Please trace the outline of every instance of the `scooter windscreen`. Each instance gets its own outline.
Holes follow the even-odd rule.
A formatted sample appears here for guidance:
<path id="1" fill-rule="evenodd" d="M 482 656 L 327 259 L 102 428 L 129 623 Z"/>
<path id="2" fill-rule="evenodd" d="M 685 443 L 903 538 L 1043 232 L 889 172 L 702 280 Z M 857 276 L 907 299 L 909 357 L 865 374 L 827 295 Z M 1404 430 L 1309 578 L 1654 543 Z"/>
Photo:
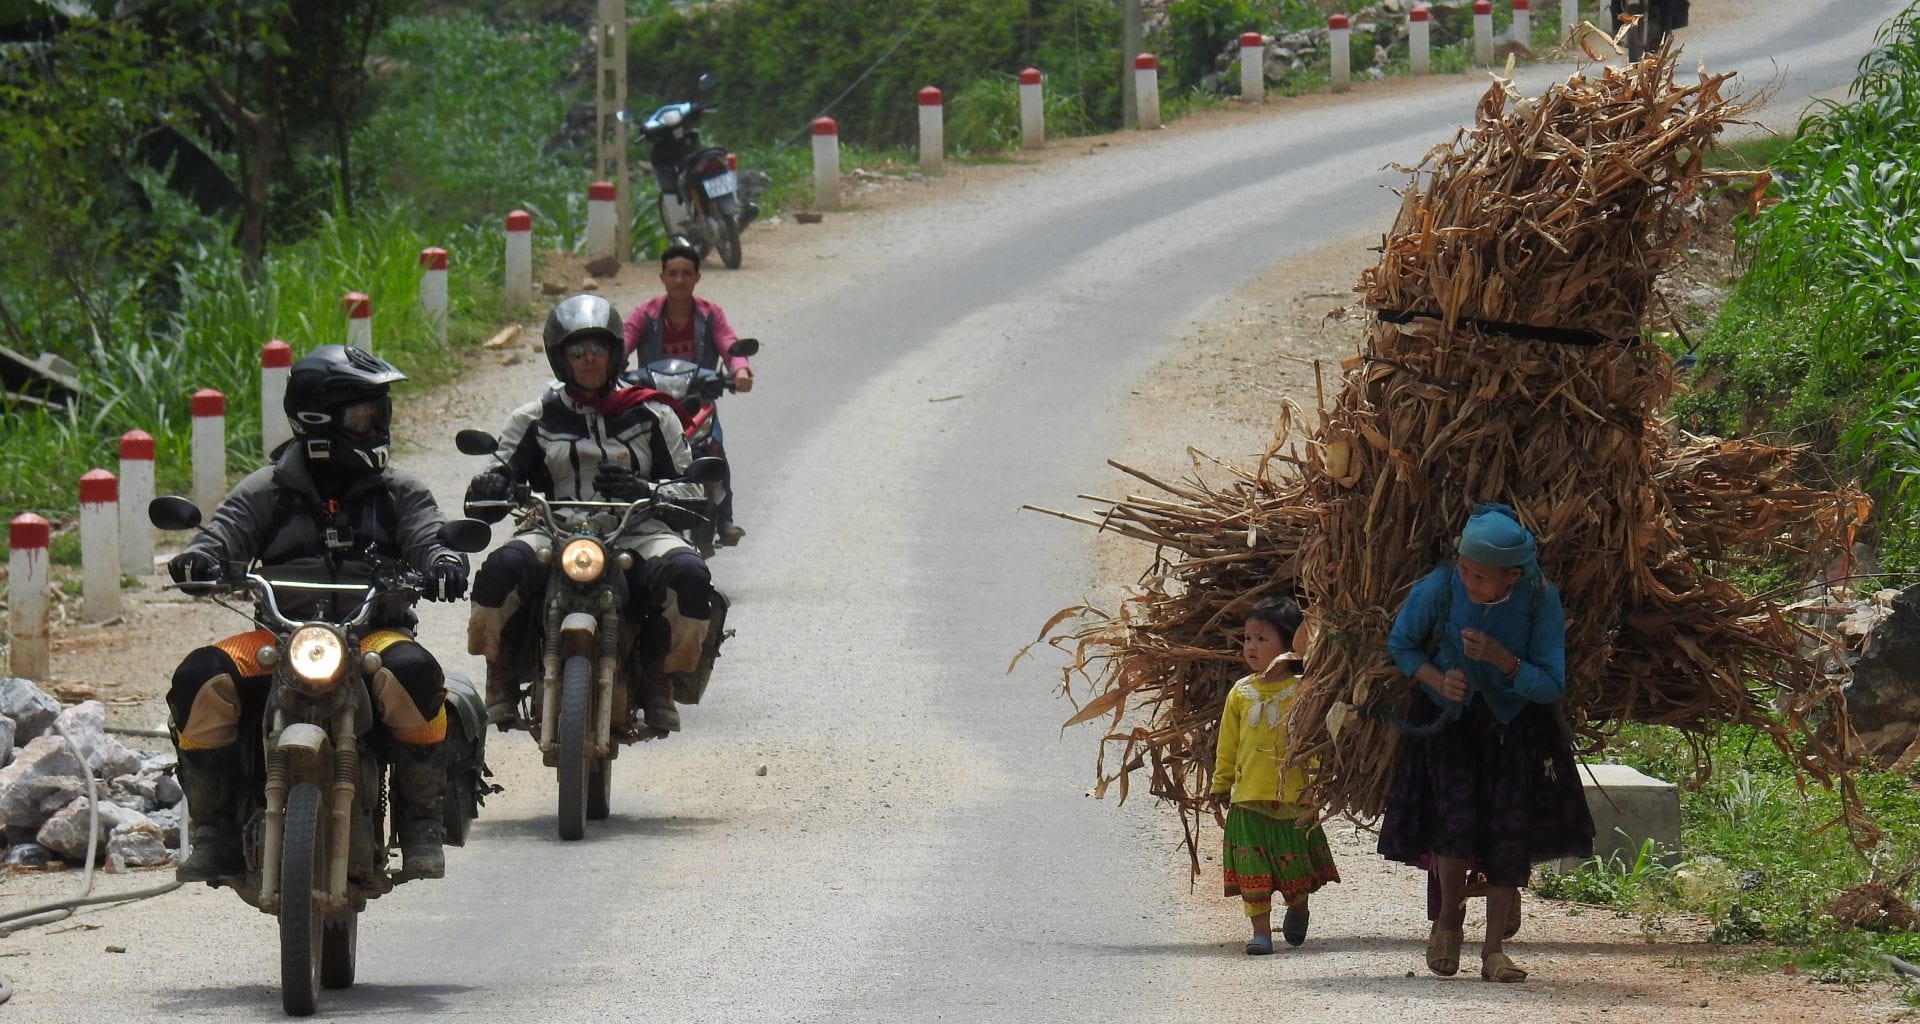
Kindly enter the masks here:
<path id="1" fill-rule="evenodd" d="M 652 387 L 677 399 L 685 399 L 690 394 L 692 385 L 699 368 L 696 364 L 684 360 L 668 359 L 647 364 L 646 374 L 651 380 Z"/>

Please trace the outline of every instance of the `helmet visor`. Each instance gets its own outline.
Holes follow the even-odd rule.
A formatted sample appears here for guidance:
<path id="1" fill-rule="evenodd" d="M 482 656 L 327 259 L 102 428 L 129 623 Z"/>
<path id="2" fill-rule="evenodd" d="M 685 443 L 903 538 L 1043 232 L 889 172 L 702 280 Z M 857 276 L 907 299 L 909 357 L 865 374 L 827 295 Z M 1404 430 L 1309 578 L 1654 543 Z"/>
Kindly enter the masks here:
<path id="1" fill-rule="evenodd" d="M 571 360 L 585 359 L 592 355 L 596 355 L 603 360 L 611 356 L 611 344 L 609 339 L 596 335 L 568 340 L 562 348 L 566 357 Z"/>
<path id="2" fill-rule="evenodd" d="M 338 414 L 338 420 L 342 434 L 351 440 L 362 441 L 373 440 L 385 436 L 389 416 L 390 402 L 385 398 L 374 398 L 360 401 L 343 407 Z"/>

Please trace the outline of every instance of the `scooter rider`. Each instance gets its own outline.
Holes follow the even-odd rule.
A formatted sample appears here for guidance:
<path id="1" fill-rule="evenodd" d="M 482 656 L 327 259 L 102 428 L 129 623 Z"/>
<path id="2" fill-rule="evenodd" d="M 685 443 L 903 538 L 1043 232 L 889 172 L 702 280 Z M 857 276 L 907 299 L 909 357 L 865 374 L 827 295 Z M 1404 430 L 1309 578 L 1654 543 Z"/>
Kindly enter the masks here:
<path id="1" fill-rule="evenodd" d="M 219 580 L 226 561 L 257 562 L 268 577 L 362 583 L 369 573 L 363 558 L 369 551 L 409 563 L 432 579 L 431 599 L 451 601 L 464 596 L 468 575 L 467 558 L 436 539 L 444 518 L 425 484 L 388 464 L 391 384 L 406 379 L 395 367 L 359 349 L 326 344 L 292 365 L 283 404 L 295 437 L 276 452 L 272 463 L 242 479 L 168 568 L 179 584 Z M 234 804 L 240 779 L 238 737 L 243 708 L 264 702 L 271 675 L 256 653 L 275 642 L 272 633 L 256 629 L 190 652 L 175 671 L 168 694 L 180 779 L 190 807 L 192 852 L 176 869 L 180 881 L 212 881 L 244 870 Z M 421 878 L 444 875 L 441 803 L 444 773 L 436 755 L 447 729 L 442 667 L 412 636 L 413 615 L 406 606 L 378 609 L 362 648 L 380 653 L 382 666 L 368 681 L 379 719 L 393 742 L 396 815 L 404 871 Z M 282 593 L 281 607 L 291 615 L 301 615 L 297 590 Z"/>
<path id="2" fill-rule="evenodd" d="M 676 480 L 686 473 L 691 456 L 677 411 L 650 391 L 621 385 L 618 375 L 625 362 L 619 313 L 605 298 L 588 294 L 565 298 L 552 309 L 544 328 L 545 351 L 559 386 L 514 411 L 499 436 L 498 465 L 473 477 L 466 500 L 506 500 L 515 483 L 526 483 L 553 500 L 633 501 L 645 495 L 648 480 Z M 706 561 L 664 523 L 650 518 L 631 528 L 620 541 L 636 557 L 627 577 L 637 627 L 657 629 L 664 620 L 666 653 L 658 671 L 641 673 L 647 691 L 640 695 L 646 725 L 660 731 L 678 731 L 681 722 L 672 698 L 671 674 L 697 670 L 713 612 L 714 594 Z M 516 720 L 519 697 L 515 654 L 531 637 L 549 572 L 537 556 L 547 537 L 528 531 L 488 555 L 475 579 L 469 627 L 469 652 L 486 658 L 488 719 L 503 726 Z M 705 500 L 702 484 L 670 485 L 666 494 L 696 503 Z"/>
<path id="3" fill-rule="evenodd" d="M 720 306 L 692 294 L 700 279 L 700 251 L 684 244 L 675 244 L 662 251 L 660 279 L 667 292 L 636 307 L 623 322 L 626 351 L 641 366 L 663 359 L 683 359 L 708 369 L 717 369 L 724 362 L 733 375 L 737 392 L 751 392 L 755 379 L 747 357 L 730 352 L 736 336 Z M 746 531 L 734 521 L 733 490 L 730 465 L 722 483 L 726 494 L 719 507 L 715 541 L 724 547 L 737 544 Z M 716 409 L 713 421 L 711 454 L 725 459 L 723 436 Z"/>

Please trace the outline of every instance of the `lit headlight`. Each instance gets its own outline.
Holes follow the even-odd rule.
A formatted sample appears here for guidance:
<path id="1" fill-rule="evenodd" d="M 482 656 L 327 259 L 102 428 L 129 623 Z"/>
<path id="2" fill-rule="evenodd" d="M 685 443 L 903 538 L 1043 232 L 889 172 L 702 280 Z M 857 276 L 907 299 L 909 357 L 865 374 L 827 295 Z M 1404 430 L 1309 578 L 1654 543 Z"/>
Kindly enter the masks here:
<path id="1" fill-rule="evenodd" d="M 564 546 L 561 556 L 562 568 L 567 577 L 578 583 L 589 583 L 599 578 L 604 570 L 606 560 L 604 549 L 597 541 L 587 538 L 577 538 Z"/>
<path id="2" fill-rule="evenodd" d="M 287 644 L 287 664 L 297 678 L 310 687 L 325 688 L 337 681 L 344 663 L 345 648 L 340 635 L 328 627 L 316 625 L 302 626 L 292 634 Z"/>
<path id="3" fill-rule="evenodd" d="M 660 113 L 658 120 L 663 126 L 672 127 L 679 125 L 683 119 L 681 111 L 677 109 L 669 109 Z"/>

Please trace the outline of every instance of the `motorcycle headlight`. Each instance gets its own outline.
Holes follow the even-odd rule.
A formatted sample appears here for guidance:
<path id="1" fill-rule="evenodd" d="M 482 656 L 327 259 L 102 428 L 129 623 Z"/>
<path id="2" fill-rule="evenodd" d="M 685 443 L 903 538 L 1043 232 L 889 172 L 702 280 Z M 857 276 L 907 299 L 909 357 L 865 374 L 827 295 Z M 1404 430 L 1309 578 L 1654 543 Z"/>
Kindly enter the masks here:
<path id="1" fill-rule="evenodd" d="M 674 127 L 679 125 L 682 121 L 682 115 L 680 111 L 676 109 L 669 109 L 661 113 L 658 118 L 659 123 L 666 127 Z"/>
<path id="2" fill-rule="evenodd" d="M 287 641 L 287 665 L 298 681 L 311 689 L 322 690 L 337 682 L 344 664 L 345 646 L 340 634 L 328 627 L 317 625 L 308 625 L 297 629 Z"/>
<path id="3" fill-rule="evenodd" d="M 589 583 L 599 578 L 605 568 L 606 558 L 604 550 L 598 542 L 589 538 L 577 538 L 567 543 L 561 552 L 561 563 L 563 571 L 568 578 L 578 583 Z"/>

